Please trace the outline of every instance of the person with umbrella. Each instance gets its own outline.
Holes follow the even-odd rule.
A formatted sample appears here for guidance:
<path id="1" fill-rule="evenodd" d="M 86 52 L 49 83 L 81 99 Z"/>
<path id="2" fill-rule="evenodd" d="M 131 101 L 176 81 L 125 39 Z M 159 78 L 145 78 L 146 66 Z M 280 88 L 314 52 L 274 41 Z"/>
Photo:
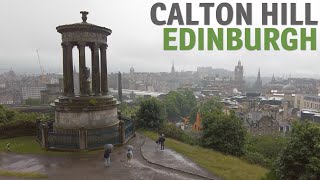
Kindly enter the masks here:
<path id="1" fill-rule="evenodd" d="M 128 165 L 129 169 L 131 167 L 130 163 L 131 165 L 131 160 L 133 156 L 133 146 L 132 145 L 128 145 L 127 148 L 127 155 L 126 153 L 127 160 L 127 164 L 124 166 L 127 167 Z"/>
<path id="2" fill-rule="evenodd" d="M 103 147 L 105 148 L 104 157 L 105 161 L 105 165 L 106 167 L 110 167 L 111 162 L 111 158 L 110 156 L 112 155 L 110 155 L 113 148 L 113 145 L 111 144 L 107 144 Z"/>

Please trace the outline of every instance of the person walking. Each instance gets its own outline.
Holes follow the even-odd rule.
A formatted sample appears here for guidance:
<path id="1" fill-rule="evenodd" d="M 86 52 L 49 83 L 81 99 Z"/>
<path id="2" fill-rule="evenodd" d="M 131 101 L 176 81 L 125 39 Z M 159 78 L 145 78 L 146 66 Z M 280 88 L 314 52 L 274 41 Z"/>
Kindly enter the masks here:
<path id="1" fill-rule="evenodd" d="M 162 134 L 159 139 L 160 145 L 161 152 L 162 151 L 164 151 L 164 145 L 165 139 L 164 134 Z"/>
<path id="2" fill-rule="evenodd" d="M 110 167 L 111 163 L 111 156 L 110 158 L 111 154 L 111 149 L 106 149 L 104 153 L 105 165 L 106 167 Z"/>
<path id="3" fill-rule="evenodd" d="M 133 153 L 132 149 L 128 149 L 126 156 L 127 158 L 127 164 L 124 166 L 127 167 L 127 165 L 130 169 L 131 165 L 131 161 L 133 157 Z"/>

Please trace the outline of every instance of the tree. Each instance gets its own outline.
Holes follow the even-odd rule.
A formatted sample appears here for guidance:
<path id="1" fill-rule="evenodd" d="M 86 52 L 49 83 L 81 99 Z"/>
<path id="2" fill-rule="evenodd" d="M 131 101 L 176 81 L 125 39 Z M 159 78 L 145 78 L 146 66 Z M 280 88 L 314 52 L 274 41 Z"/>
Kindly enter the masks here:
<path id="1" fill-rule="evenodd" d="M 228 154 L 239 156 L 244 154 L 244 150 L 246 130 L 242 125 L 242 123 L 240 119 L 236 117 L 232 111 L 229 116 L 221 111 L 214 110 L 204 113 L 203 120 L 203 133 L 201 139 L 203 146 Z"/>
<path id="2" fill-rule="evenodd" d="M 184 101 L 182 105 L 181 112 L 182 117 L 189 116 L 192 109 L 197 106 L 196 98 L 195 97 L 192 91 L 182 91 L 181 93 L 183 96 L 184 97 Z"/>
<path id="3" fill-rule="evenodd" d="M 180 104 L 183 100 L 181 99 L 183 98 L 181 94 L 176 91 L 170 91 L 165 97 L 163 102 L 164 102 L 167 114 L 169 119 L 174 118 L 180 117 L 181 114 L 180 109 Z"/>
<path id="4" fill-rule="evenodd" d="M 180 119 L 180 117 L 185 117 L 189 116 L 193 108 L 197 106 L 197 102 L 195 97 L 192 91 L 186 90 L 184 91 L 170 91 L 165 97 L 163 101 L 164 104 L 166 109 L 167 114 L 169 119 Z"/>
<path id="5" fill-rule="evenodd" d="M 166 114 L 165 109 L 163 105 L 160 101 L 155 98 L 149 98 L 149 99 L 141 101 L 140 104 L 140 108 L 137 113 L 137 125 L 142 128 L 153 129 L 158 129 L 165 121 Z"/>
<path id="6" fill-rule="evenodd" d="M 203 103 L 202 105 L 193 107 L 190 114 L 190 123 L 194 123 L 196 119 L 196 116 L 199 110 L 202 115 L 206 112 L 210 112 L 214 111 L 215 112 L 221 112 L 223 107 L 223 104 L 218 101 L 221 99 L 217 98 L 212 98 Z"/>
<path id="7" fill-rule="evenodd" d="M 189 116 L 193 108 L 197 105 L 195 97 L 192 91 L 170 91 L 166 96 L 163 101 L 166 108 L 166 113 L 167 111 L 168 118 L 173 119 Z"/>
<path id="8" fill-rule="evenodd" d="M 138 107 L 135 105 L 131 105 L 127 103 L 123 102 L 124 103 L 121 103 L 119 108 L 121 112 L 121 114 L 127 117 L 129 117 L 136 116 L 137 110 L 138 112 Z"/>
<path id="9" fill-rule="evenodd" d="M 275 170 L 277 175 L 280 179 L 299 179 L 303 180 L 312 179 L 320 179 L 320 126 L 309 122 L 296 122 L 293 126 L 293 128 L 287 145 L 282 152 L 276 164 Z"/>
<path id="10" fill-rule="evenodd" d="M 1 123 L 7 122 L 8 118 L 7 120 L 6 114 L 4 109 L 0 109 L 0 123 Z"/>
<path id="11" fill-rule="evenodd" d="M 37 99 L 29 98 L 25 100 L 25 105 L 40 105 L 40 99 Z"/>

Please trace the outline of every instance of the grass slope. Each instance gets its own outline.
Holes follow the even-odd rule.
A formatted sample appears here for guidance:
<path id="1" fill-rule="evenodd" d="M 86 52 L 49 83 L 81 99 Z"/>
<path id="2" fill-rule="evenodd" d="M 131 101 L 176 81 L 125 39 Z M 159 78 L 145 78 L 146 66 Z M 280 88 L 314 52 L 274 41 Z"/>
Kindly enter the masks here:
<path id="1" fill-rule="evenodd" d="M 6 149 L 6 144 L 9 143 L 10 143 L 10 152 L 12 152 L 22 154 L 37 154 L 56 155 L 69 155 L 88 154 L 93 154 L 99 152 L 100 150 L 89 151 L 73 152 L 68 152 L 50 151 L 46 151 L 42 149 L 40 145 L 35 139 L 35 137 L 31 136 L 27 136 L 23 137 L 18 137 L 6 139 L 0 139 L 0 152 L 7 152 Z"/>
<path id="2" fill-rule="evenodd" d="M 166 146 L 175 151 L 187 157 L 193 161 L 217 176 L 223 177 L 224 179 L 231 180 L 259 180 L 264 177 L 268 170 L 262 167 L 255 165 L 250 164 L 236 157 L 227 155 L 208 149 L 197 146 L 192 146 L 166 137 Z M 155 140 L 159 137 L 156 133 L 148 131 L 141 132 L 146 136 L 154 140 Z"/>
<path id="3" fill-rule="evenodd" d="M 23 178 L 47 178 L 47 175 L 35 172 L 18 172 L 14 171 L 0 170 L 0 176 L 11 176 Z"/>

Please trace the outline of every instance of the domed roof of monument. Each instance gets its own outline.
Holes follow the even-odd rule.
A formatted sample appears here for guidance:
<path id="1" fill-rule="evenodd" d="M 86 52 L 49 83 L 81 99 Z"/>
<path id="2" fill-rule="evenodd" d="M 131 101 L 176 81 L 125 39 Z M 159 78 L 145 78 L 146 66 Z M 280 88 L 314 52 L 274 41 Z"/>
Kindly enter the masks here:
<path id="1" fill-rule="evenodd" d="M 82 14 L 82 22 L 80 23 L 69 24 L 65 25 L 61 25 L 57 27 L 56 28 L 59 33 L 67 32 L 80 31 L 98 32 L 108 34 L 106 35 L 110 35 L 112 32 L 112 30 L 107 28 L 95 25 L 87 22 L 87 16 L 89 13 L 85 11 L 81 11 L 80 13 Z"/>

